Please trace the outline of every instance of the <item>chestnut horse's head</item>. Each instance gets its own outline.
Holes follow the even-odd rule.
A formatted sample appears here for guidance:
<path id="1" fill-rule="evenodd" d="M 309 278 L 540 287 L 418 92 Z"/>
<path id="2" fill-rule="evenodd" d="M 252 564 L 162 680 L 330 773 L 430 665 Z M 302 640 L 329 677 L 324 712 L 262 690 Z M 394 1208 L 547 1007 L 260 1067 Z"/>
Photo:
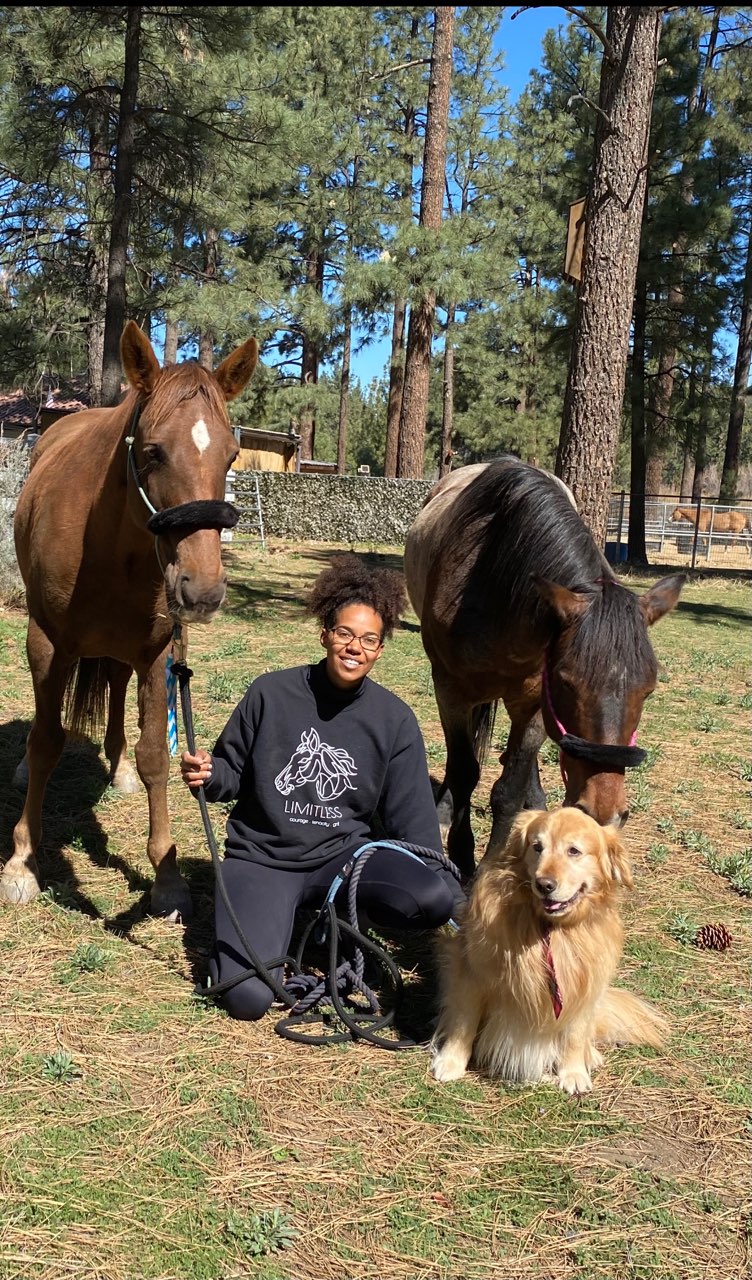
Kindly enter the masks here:
<path id="1" fill-rule="evenodd" d="M 636 734 L 645 699 L 653 692 L 657 678 L 657 664 L 647 629 L 675 606 L 685 579 L 683 574 L 662 579 L 640 598 L 608 576 L 592 587 L 574 590 L 539 579 L 538 589 L 555 614 L 555 635 L 547 651 L 543 675 L 542 714 L 547 733 L 560 747 L 562 773 L 566 788 L 564 804 L 578 807 L 604 825 L 622 826 L 629 815 L 624 784 L 625 768 L 639 763 L 643 755 L 636 747 Z"/>
<path id="2" fill-rule="evenodd" d="M 125 327 L 121 341 L 121 358 L 128 381 L 136 394 L 128 399 L 133 411 L 127 439 L 129 451 L 129 509 L 140 526 L 147 525 L 157 540 L 157 553 L 163 572 L 169 610 L 174 620 L 182 622 L 207 621 L 224 601 L 227 578 L 221 562 L 220 529 L 234 523 L 237 515 L 224 502 L 226 474 L 238 451 L 225 404 L 239 394 L 250 378 L 257 362 L 258 344 L 251 338 L 229 355 L 212 374 L 192 361 L 161 369 L 148 338 L 132 320 Z"/>

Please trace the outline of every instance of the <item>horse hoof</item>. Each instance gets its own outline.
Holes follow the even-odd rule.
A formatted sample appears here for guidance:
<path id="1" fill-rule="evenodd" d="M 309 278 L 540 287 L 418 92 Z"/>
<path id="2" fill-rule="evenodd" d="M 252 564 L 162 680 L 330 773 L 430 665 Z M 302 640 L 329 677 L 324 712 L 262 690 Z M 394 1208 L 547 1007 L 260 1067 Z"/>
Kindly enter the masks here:
<path id="1" fill-rule="evenodd" d="M 181 880 L 180 884 L 173 883 L 169 886 L 161 887 L 155 884 L 151 892 L 151 914 L 165 919 L 169 922 L 178 924 L 185 923 L 193 917 L 193 906 L 190 893 L 185 882 Z"/>
<path id="2" fill-rule="evenodd" d="M 24 757 L 17 766 L 13 776 L 13 786 L 24 793 L 28 788 L 28 782 L 29 776 L 27 759 Z"/>
<path id="3" fill-rule="evenodd" d="M 41 890 L 39 884 L 34 876 L 27 873 L 12 873 L 4 873 L 0 878 L 0 901 L 15 905 L 26 905 L 35 899 Z"/>

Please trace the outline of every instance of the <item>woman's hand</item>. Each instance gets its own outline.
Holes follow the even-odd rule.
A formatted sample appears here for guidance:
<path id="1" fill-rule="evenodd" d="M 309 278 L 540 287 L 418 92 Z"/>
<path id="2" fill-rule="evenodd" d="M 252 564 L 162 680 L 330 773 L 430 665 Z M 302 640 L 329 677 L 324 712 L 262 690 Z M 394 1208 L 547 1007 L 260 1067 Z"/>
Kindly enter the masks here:
<path id="1" fill-rule="evenodd" d="M 212 775 L 212 759 L 209 752 L 199 749 L 193 755 L 186 751 L 182 753 L 180 760 L 181 777 L 189 788 L 196 789 L 203 785 Z"/>

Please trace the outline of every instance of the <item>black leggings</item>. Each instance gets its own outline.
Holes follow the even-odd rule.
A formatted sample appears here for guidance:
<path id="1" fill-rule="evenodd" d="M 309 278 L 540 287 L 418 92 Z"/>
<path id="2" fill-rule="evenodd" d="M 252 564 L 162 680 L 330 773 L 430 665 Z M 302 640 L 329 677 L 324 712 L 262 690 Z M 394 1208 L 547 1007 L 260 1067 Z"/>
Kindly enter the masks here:
<path id="1" fill-rule="evenodd" d="M 279 869 L 235 857 L 226 857 L 222 865 L 223 884 L 242 929 L 255 952 L 263 962 L 285 955 L 290 942 L 297 907 L 320 908 L 336 874 L 348 860 L 348 855 L 341 855 L 310 871 Z M 389 928 L 422 930 L 435 928 L 445 923 L 465 899 L 464 892 L 452 875 L 441 864 L 422 861 L 391 849 L 379 849 L 368 857 L 358 884 L 358 905 L 375 925 Z M 215 945 L 209 971 L 214 985 L 247 970 L 250 964 L 228 914 L 219 888 L 215 894 Z M 256 1020 L 266 1012 L 275 998 L 271 989 L 262 979 L 252 976 L 225 992 L 220 1002 L 235 1019 Z M 338 894 L 339 900 L 348 893 L 346 884 Z M 280 967 L 272 972 L 282 981 Z"/>

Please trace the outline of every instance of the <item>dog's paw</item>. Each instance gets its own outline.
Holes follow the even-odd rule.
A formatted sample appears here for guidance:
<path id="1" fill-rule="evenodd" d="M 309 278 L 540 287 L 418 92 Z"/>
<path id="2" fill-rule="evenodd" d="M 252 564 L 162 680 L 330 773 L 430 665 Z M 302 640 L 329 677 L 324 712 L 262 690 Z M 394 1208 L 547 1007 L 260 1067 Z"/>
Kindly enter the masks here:
<path id="1" fill-rule="evenodd" d="M 585 1055 L 585 1060 L 588 1071 L 591 1073 L 601 1068 L 604 1063 L 604 1058 L 600 1051 L 591 1044 L 586 1048 Z"/>
<path id="2" fill-rule="evenodd" d="M 557 1081 L 560 1088 L 572 1096 L 588 1093 L 592 1090 L 592 1083 L 588 1069 L 584 1066 L 572 1068 L 559 1071 Z"/>
<path id="3" fill-rule="evenodd" d="M 439 1082 L 450 1082 L 461 1078 L 466 1073 L 467 1060 L 462 1053 L 445 1047 L 434 1056 L 432 1063 L 432 1073 Z"/>

